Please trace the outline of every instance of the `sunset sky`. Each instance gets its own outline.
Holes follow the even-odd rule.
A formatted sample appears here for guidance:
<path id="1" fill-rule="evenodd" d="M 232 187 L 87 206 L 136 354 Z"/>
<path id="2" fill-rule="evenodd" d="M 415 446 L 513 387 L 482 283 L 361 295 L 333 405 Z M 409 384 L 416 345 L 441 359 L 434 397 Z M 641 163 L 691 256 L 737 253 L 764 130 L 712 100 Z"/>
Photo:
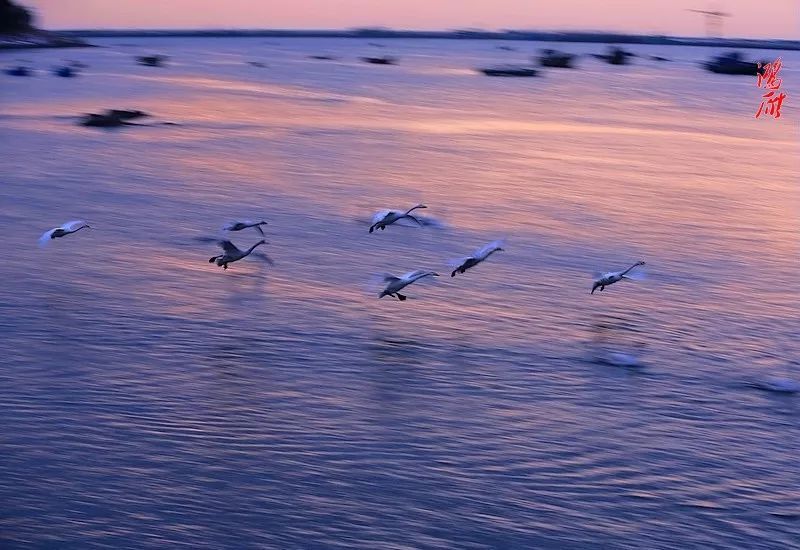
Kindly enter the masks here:
<path id="1" fill-rule="evenodd" d="M 663 34 L 703 36 L 705 32 L 703 16 L 686 9 L 715 9 L 732 14 L 724 22 L 724 35 L 730 37 L 800 38 L 800 0 L 646 0 L 276 0 L 19 0 L 23 4 L 35 9 L 43 26 L 51 29 L 76 28 L 346 28 L 364 26 L 379 26 L 409 29 L 483 28 L 608 30 Z"/>

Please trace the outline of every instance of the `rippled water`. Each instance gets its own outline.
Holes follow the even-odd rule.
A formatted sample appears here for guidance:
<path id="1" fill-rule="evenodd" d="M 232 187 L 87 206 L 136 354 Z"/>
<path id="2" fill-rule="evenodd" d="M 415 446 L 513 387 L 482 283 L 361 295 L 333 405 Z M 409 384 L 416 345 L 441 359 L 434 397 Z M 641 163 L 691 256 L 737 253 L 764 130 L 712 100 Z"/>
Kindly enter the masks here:
<path id="1" fill-rule="evenodd" d="M 800 548 L 800 397 L 758 391 L 751 384 L 771 376 L 800 378 L 797 354 L 798 115 L 800 58 L 797 52 L 748 52 L 753 58 L 783 56 L 786 99 L 781 120 L 753 118 L 761 94 L 752 78 L 706 74 L 695 64 L 716 52 L 701 48 L 630 47 L 633 51 L 675 59 L 665 64 L 639 59 L 630 67 L 610 67 L 586 57 L 575 71 L 551 70 L 538 79 L 491 79 L 470 71 L 477 65 L 521 60 L 541 44 L 525 44 L 519 52 L 498 51 L 492 42 L 397 40 L 380 49 L 347 39 L 128 39 L 103 40 L 101 49 L 1 53 L 0 64 L 24 58 L 45 69 L 66 57 L 91 65 L 79 79 L 0 77 L 0 227 L 7 246 L 0 297 L 0 537 L 3 547 L 456 548 Z M 207 262 L 215 247 L 199 241 L 230 219 L 264 216 L 274 268 L 246 258 L 225 272 Z M 392 228 L 369 235 L 365 220 L 382 208 L 406 208 L 422 200 L 445 228 Z M 152 125 L 106 131 L 76 126 L 74 115 L 106 108 L 137 108 L 155 114 Z M 446 276 L 408 288 L 409 301 L 379 300 L 369 281 L 376 273 L 436 269 Z M 618 284 L 590 296 L 592 271 L 623 268 L 639 258 L 648 261 L 646 281 Z M 502 236 L 508 249 L 454 280 L 446 275 L 448 261 Z M 38 249 L 35 241 L 45 229 L 80 217 L 97 226 Z M 132 56 L 154 52 L 172 56 L 166 68 L 136 67 Z M 400 56 L 398 66 L 369 66 L 355 58 L 377 52 Z M 608 352 L 634 355 L 642 367 L 621 369 L 603 360 Z M 235 243 L 249 247 L 259 236 L 252 230 L 234 234 Z M 602 51 L 603 45 L 556 45 L 580 53 Z M 306 59 L 320 53 L 341 56 L 336 62 Z"/>

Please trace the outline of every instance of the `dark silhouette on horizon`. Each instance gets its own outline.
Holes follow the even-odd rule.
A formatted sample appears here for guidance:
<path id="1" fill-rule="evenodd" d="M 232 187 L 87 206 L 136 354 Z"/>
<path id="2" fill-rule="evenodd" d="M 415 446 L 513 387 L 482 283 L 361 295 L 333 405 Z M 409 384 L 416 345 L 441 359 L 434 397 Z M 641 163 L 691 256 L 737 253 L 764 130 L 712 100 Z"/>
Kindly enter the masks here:
<path id="1" fill-rule="evenodd" d="M 0 0 L 0 33 L 16 33 L 29 31 L 33 29 L 34 17 L 33 13 L 28 9 L 9 0 Z"/>

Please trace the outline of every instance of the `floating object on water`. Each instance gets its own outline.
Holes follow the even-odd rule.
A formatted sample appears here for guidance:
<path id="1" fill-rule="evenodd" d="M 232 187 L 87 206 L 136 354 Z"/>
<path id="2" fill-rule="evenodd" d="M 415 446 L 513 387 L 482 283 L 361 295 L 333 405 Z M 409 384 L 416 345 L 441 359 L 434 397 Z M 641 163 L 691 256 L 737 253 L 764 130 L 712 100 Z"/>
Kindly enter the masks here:
<path id="1" fill-rule="evenodd" d="M 136 59 L 138 64 L 146 66 L 157 67 L 161 67 L 168 58 L 167 56 L 159 55 L 153 55 L 149 56 L 138 56 Z"/>
<path id="2" fill-rule="evenodd" d="M 603 60 L 612 65 L 625 65 L 629 63 L 628 59 L 631 57 L 636 57 L 636 54 L 629 52 L 617 47 L 611 47 L 608 54 L 590 54 L 595 58 Z"/>
<path id="3" fill-rule="evenodd" d="M 361 57 L 360 59 L 366 63 L 384 65 L 393 65 L 397 63 L 397 59 L 393 57 L 387 56 L 381 57 Z"/>
<path id="4" fill-rule="evenodd" d="M 267 225 L 267 221 L 255 221 L 245 220 L 243 221 L 233 221 L 228 223 L 221 228 L 225 231 L 240 231 L 252 227 L 256 229 L 264 237 L 264 233 L 260 226 L 263 225 Z"/>
<path id="5" fill-rule="evenodd" d="M 491 67 L 478 69 L 478 71 L 488 76 L 511 77 L 533 77 L 538 75 L 538 70 L 531 67 L 510 65 L 502 65 Z"/>
<path id="6" fill-rule="evenodd" d="M 39 245 L 44 246 L 52 240 L 58 238 L 74 233 L 82 229 L 87 228 L 92 229 L 85 221 L 77 220 L 65 223 L 44 233 L 39 239 Z"/>
<path id="7" fill-rule="evenodd" d="M 385 230 L 386 226 L 393 224 L 399 220 L 407 218 L 415 221 L 418 225 L 423 226 L 423 225 L 417 218 L 410 214 L 413 211 L 417 209 L 424 209 L 428 207 L 423 204 L 419 204 L 404 212 L 391 210 L 386 210 L 376 213 L 372 220 L 373 222 L 369 229 L 369 233 L 373 233 L 375 229 Z"/>
<path id="8" fill-rule="evenodd" d="M 129 120 L 150 116 L 146 113 L 138 110 L 122 110 L 112 109 L 100 114 L 92 113 L 85 115 L 80 125 L 95 127 L 114 127 L 131 124 Z"/>
<path id="9" fill-rule="evenodd" d="M 7 74 L 11 76 L 32 76 L 33 72 L 30 68 L 21 65 L 19 66 L 6 68 L 4 71 Z"/>
<path id="10" fill-rule="evenodd" d="M 787 378 L 781 378 L 771 377 L 764 380 L 755 382 L 753 385 L 759 389 L 772 392 L 779 393 L 791 394 L 800 392 L 800 382 Z"/>
<path id="11" fill-rule="evenodd" d="M 471 256 L 463 258 L 454 262 L 455 269 L 451 273 L 451 277 L 455 277 L 456 273 L 464 274 L 466 270 L 471 268 L 486 260 L 492 253 L 499 251 L 504 251 L 502 240 L 497 240 L 485 245 L 479 249 Z"/>
<path id="12" fill-rule="evenodd" d="M 743 60 L 739 52 L 734 51 L 719 55 L 713 58 L 709 61 L 704 62 L 700 65 L 708 71 L 719 74 L 740 75 L 756 76 L 764 70 L 759 68 L 759 63 Z"/>
<path id="13" fill-rule="evenodd" d="M 384 282 L 388 284 L 383 291 L 379 294 L 379 298 L 386 296 L 396 297 L 401 301 L 405 301 L 407 297 L 399 293 L 399 291 L 416 281 L 425 277 L 432 276 L 439 277 L 438 273 L 431 271 L 417 270 L 405 274 L 400 277 L 388 274 L 383 277 Z"/>
<path id="14" fill-rule="evenodd" d="M 619 367 L 630 368 L 643 367 L 643 364 L 636 355 L 610 350 L 602 349 L 595 352 L 595 360 L 597 363 Z"/>
<path id="15" fill-rule="evenodd" d="M 70 66 L 61 66 L 53 68 L 53 74 L 56 76 L 68 78 L 73 77 L 78 75 L 78 71 L 74 67 Z"/>
<path id="16" fill-rule="evenodd" d="M 544 67 L 561 68 L 572 68 L 572 63 L 576 56 L 573 54 L 565 53 L 550 49 L 543 49 L 538 59 L 539 64 Z"/>
<path id="17" fill-rule="evenodd" d="M 271 265 L 275 264 L 266 254 L 260 253 L 252 253 L 260 245 L 269 244 L 264 239 L 256 243 L 248 249 L 244 251 L 240 250 L 230 240 L 222 240 L 217 243 L 223 250 L 223 254 L 211 257 L 208 261 L 222 267 L 226 270 L 228 269 L 228 264 L 242 259 L 252 254 L 253 256 L 261 259 Z"/>
<path id="18" fill-rule="evenodd" d="M 590 294 L 593 294 L 595 290 L 599 287 L 602 292 L 605 287 L 615 283 L 624 279 L 634 279 L 633 277 L 626 275 L 632 270 L 638 266 L 646 265 L 644 261 L 638 261 L 626 270 L 617 272 L 607 272 L 596 277 Z"/>

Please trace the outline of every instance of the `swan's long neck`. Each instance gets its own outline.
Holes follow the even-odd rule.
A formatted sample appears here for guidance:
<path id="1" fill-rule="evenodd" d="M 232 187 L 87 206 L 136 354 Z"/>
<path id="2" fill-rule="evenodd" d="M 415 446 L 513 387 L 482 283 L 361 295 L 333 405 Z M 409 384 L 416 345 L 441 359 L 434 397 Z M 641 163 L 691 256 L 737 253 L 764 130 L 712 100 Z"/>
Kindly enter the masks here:
<path id="1" fill-rule="evenodd" d="M 251 246 L 244 254 L 244 256 L 246 256 L 250 254 L 255 248 L 263 244 L 266 244 L 262 241 L 260 241 Z"/>
<path id="2" fill-rule="evenodd" d="M 406 215 L 415 210 L 420 208 L 424 208 L 424 205 L 420 204 L 417 205 L 406 211 Z"/>
<path id="3" fill-rule="evenodd" d="M 69 233 L 74 233 L 82 229 L 90 227 L 87 225 L 83 225 L 72 231 Z"/>

